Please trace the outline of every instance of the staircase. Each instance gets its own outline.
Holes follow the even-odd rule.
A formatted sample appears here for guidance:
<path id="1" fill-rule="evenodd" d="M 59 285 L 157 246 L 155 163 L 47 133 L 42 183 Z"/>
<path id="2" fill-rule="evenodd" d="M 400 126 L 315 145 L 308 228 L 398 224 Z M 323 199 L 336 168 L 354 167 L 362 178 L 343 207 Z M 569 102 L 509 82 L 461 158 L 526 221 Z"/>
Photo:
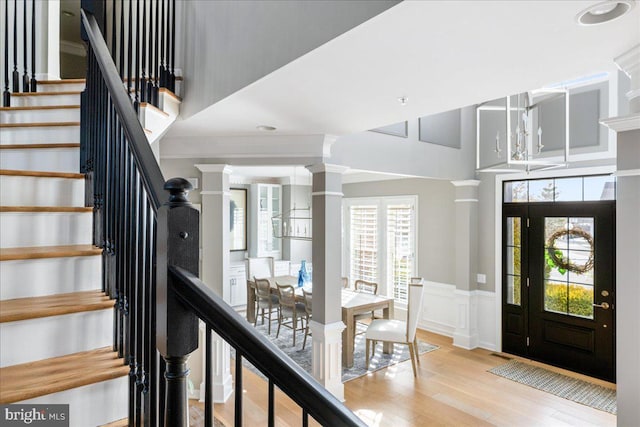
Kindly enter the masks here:
<path id="1" fill-rule="evenodd" d="M 0 108 L 0 404 L 69 404 L 69 425 L 82 427 L 102 425 L 127 417 L 129 368 L 113 349 L 113 328 L 114 302 L 102 290 L 102 250 L 92 245 L 92 208 L 84 206 L 84 176 L 79 174 L 80 94 L 84 87 L 84 80 L 59 81 L 38 82 L 38 93 L 12 93 L 12 107 Z"/>

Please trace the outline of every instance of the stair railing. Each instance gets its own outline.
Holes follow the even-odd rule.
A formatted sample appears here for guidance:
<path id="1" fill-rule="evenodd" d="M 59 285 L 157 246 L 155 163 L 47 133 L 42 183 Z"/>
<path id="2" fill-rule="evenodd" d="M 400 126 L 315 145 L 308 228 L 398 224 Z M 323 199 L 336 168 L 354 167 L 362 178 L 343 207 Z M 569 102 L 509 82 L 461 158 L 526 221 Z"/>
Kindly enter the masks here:
<path id="1" fill-rule="evenodd" d="M 187 383 L 188 371 L 186 363 L 189 354 L 198 347 L 198 318 L 206 324 L 205 427 L 213 426 L 211 335 L 214 331 L 236 350 L 234 426 L 243 425 L 242 358 L 248 360 L 269 379 L 268 425 L 273 427 L 275 420 L 275 387 L 279 388 L 302 408 L 302 426 L 308 425 L 309 415 L 325 426 L 364 426 L 363 422 L 272 343 L 255 330 L 217 295 L 197 278 L 199 259 L 199 214 L 186 197 L 191 185 L 181 177 L 165 181 L 138 119 L 128 90 L 106 44 L 95 16 L 87 10 L 81 10 L 83 29 L 88 41 L 88 65 L 86 89 L 81 98 L 81 171 L 87 176 L 86 204 L 94 207 L 94 244 L 103 249 L 103 288 L 116 302 L 114 309 L 114 348 L 129 367 L 129 425 L 186 427 L 188 423 Z"/>
<path id="2" fill-rule="evenodd" d="M 36 67 L 36 0 L 12 0 L 3 0 L 4 7 L 0 6 L 2 15 L 1 21 L 4 27 L 2 48 L 4 63 L 2 70 L 3 93 L 2 98 L 2 106 L 7 107 L 11 106 L 11 93 L 36 92 L 37 88 L 37 83 L 35 71 Z M 22 70 L 22 77 L 19 75 Z"/>

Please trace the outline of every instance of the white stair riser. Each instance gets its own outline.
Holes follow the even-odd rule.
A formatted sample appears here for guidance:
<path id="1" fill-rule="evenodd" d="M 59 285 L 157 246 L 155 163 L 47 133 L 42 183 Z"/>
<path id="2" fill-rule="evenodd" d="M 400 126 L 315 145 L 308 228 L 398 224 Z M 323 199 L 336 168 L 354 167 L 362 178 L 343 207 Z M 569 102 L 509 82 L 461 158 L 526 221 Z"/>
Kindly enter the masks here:
<path id="1" fill-rule="evenodd" d="M 43 396 L 16 403 L 25 404 L 69 404 L 69 427 L 101 426 L 128 417 L 128 376 L 118 378 Z"/>
<path id="2" fill-rule="evenodd" d="M 79 168 L 79 161 L 80 154 L 78 148 L 50 148 L 46 149 L 5 149 L 0 151 L 0 169 L 59 172 L 78 172 Z"/>
<path id="3" fill-rule="evenodd" d="M 85 83 L 72 83 L 66 82 L 68 83 L 60 83 L 38 84 L 37 87 L 37 92 L 46 92 L 48 93 L 55 92 L 83 91 L 85 87 Z"/>
<path id="4" fill-rule="evenodd" d="M 79 143 L 80 137 L 80 126 L 44 126 L 42 127 L 32 127 L 2 128 L 0 136 L 3 144 L 43 143 L 53 142 L 54 143 Z"/>
<path id="5" fill-rule="evenodd" d="M 6 248 L 19 247 L 88 244 L 92 244 L 92 212 L 73 213 L 33 212 L 1 212 L 0 217 L 0 247 Z"/>
<path id="6" fill-rule="evenodd" d="M 4 261 L 0 262 L 0 300 L 51 295 L 93 290 L 101 288 L 102 260 L 100 255 L 92 256 L 67 257 Z"/>
<path id="7" fill-rule="evenodd" d="M 37 96 L 39 95 L 17 96 L 11 96 L 11 106 L 37 106 L 72 105 L 80 105 L 80 94 L 55 94 L 57 95 Z"/>
<path id="8" fill-rule="evenodd" d="M 53 122 L 65 122 L 80 121 L 80 108 L 61 108 L 59 109 L 18 110 L 14 110 L 0 111 L 0 123 L 4 124 L 13 123 L 30 123 Z"/>
<path id="9" fill-rule="evenodd" d="M 68 206 L 77 207 L 84 206 L 84 179 L 79 179 L 23 176 L 0 175 L 0 205 L 7 206 Z"/>
<path id="10" fill-rule="evenodd" d="M 0 363 L 1 367 L 41 360 L 112 345 L 113 317 L 113 309 L 99 310 L 4 323 L 0 324 Z"/>

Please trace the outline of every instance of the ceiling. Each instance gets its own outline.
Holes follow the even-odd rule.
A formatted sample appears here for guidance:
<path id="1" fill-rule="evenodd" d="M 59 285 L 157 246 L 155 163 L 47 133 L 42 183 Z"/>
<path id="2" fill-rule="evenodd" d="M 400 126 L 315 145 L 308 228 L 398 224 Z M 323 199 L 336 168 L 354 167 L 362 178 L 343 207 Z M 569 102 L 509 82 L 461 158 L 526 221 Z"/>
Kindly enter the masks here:
<path id="1" fill-rule="evenodd" d="M 587 27 L 575 24 L 575 15 L 598 1 L 557 0 L 553 1 L 435 1 L 405 1 L 336 38 L 184 121 L 176 122 L 167 136 L 172 137 L 219 135 L 265 135 L 255 127 L 268 124 L 278 129 L 268 135 L 350 134 L 400 121 L 477 103 L 598 72 L 614 70 L 613 59 L 640 42 L 640 7 L 636 4 L 631 13 L 609 23 Z M 408 103 L 402 107 L 398 101 L 398 97 L 408 97 Z"/>

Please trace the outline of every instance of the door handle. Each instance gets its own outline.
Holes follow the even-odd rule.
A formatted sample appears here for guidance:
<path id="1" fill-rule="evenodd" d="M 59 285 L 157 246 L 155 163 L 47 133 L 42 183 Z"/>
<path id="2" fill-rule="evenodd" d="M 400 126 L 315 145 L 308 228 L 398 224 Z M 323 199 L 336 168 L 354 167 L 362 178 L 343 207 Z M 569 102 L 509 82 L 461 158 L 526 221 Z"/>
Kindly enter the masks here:
<path id="1" fill-rule="evenodd" d="M 610 307 L 609 303 L 605 302 L 604 302 L 600 304 L 593 304 L 592 303 L 593 307 L 597 307 L 607 310 L 605 309 L 609 309 Z"/>

